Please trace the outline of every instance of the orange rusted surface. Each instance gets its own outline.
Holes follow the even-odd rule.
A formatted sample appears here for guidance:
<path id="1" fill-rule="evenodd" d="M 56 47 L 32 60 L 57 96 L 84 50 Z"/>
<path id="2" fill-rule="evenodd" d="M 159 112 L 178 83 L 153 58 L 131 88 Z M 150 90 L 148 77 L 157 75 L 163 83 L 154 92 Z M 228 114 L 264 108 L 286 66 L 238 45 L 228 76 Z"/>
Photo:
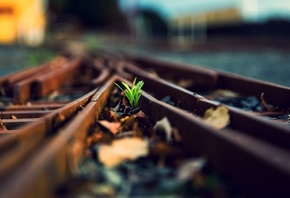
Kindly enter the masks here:
<path id="1" fill-rule="evenodd" d="M 16 105 L 4 107 L 0 107 L 0 111 L 22 111 L 20 110 L 24 111 L 29 110 L 35 111 L 33 110 L 44 110 L 42 111 L 49 110 L 47 111 L 57 109 L 63 106 L 63 104 L 59 104 L 55 103 L 57 104 L 50 104 L 42 105 L 44 104 L 27 105 Z"/>
<path id="2" fill-rule="evenodd" d="M 81 61 L 80 59 L 75 59 L 70 62 L 66 64 L 61 68 L 57 70 L 52 71 L 48 73 L 44 73 L 43 75 L 38 76 L 35 80 L 35 84 L 34 86 L 36 94 L 36 97 L 42 97 L 51 92 L 55 90 L 59 89 L 61 84 L 68 83 L 65 81 L 71 81 L 77 76 L 77 72 L 79 72 L 78 68 L 80 67 Z"/>
<path id="3" fill-rule="evenodd" d="M 13 112 L 7 111 L 5 111 L 1 113 L 2 120 L 3 119 L 13 119 L 30 118 L 34 118 L 41 117 L 47 114 L 48 113 L 50 112 L 48 111 L 43 112 L 45 111 L 11 111 Z"/>
<path id="4" fill-rule="evenodd" d="M 51 139 L 37 151 L 36 155 L 32 156 L 26 163 L 18 169 L 5 181 L 3 186 L 8 186 L 4 189 L 0 189 L 4 193 L 0 195 L 11 197 L 18 197 L 23 195 L 29 197 L 34 195 L 38 195 L 43 193 L 48 196 L 52 196 L 55 189 L 62 183 L 69 174 L 69 170 L 68 168 L 73 169 L 75 164 L 79 159 L 82 153 L 82 144 L 87 133 L 91 126 L 95 123 L 96 103 L 90 103 L 74 118 L 66 128 L 60 131 L 58 135 Z M 20 185 L 23 188 L 19 188 Z"/>
<path id="5" fill-rule="evenodd" d="M 14 86 L 19 82 L 23 80 L 28 81 L 30 81 L 28 79 L 32 78 L 32 79 L 36 77 L 34 76 L 39 76 L 43 71 L 43 73 L 56 69 L 64 64 L 68 61 L 66 57 L 59 56 L 48 62 L 41 65 L 30 68 L 23 71 L 16 72 L 3 77 L 0 80 L 1 91 L 3 96 L 14 98 L 14 102 L 18 102 L 16 98 L 18 98 L 17 97 L 13 95 L 15 91 L 14 90 Z"/>
<path id="6" fill-rule="evenodd" d="M 147 58 L 131 57 L 109 54 L 102 54 L 94 60 L 78 57 L 63 62 L 53 70 L 48 72 L 38 71 L 26 74 L 16 76 L 10 75 L 0 80 L 1 85 L 7 85 L 4 90 L 10 92 L 9 85 L 13 89 L 18 85 L 22 91 L 16 91 L 10 96 L 14 104 L 0 106 L 2 112 L 2 123 L 6 125 L 7 131 L 0 131 L 0 197 L 38 197 L 42 195 L 53 197 L 56 189 L 73 174 L 82 156 L 85 138 L 95 125 L 107 102 L 115 83 L 125 82 L 130 85 L 134 77 L 144 81 L 143 93 L 140 102 L 141 110 L 155 122 L 166 116 L 174 128 L 178 129 L 183 140 L 183 150 L 195 156 L 205 156 L 220 173 L 240 185 L 243 189 L 252 191 L 261 196 L 273 196 L 277 193 L 282 194 L 289 193 L 288 184 L 290 177 L 290 127 L 281 126 L 269 119 L 262 119 L 263 116 L 282 116 L 287 115 L 290 106 L 288 102 L 290 92 L 289 88 L 197 67 Z M 253 95 L 259 98 L 263 92 L 263 100 L 272 105 L 280 107 L 274 111 L 267 111 L 259 113 L 247 112 L 243 110 L 222 104 L 208 97 L 207 93 L 218 89 L 224 89 L 236 92 L 242 95 Z M 217 130 L 202 122 L 201 119 L 207 109 L 221 105 L 226 106 L 229 112 L 230 122 L 226 128 Z M 168 104 L 162 99 L 170 94 L 172 104 Z M 80 97 L 68 99 L 68 95 L 81 93 Z M 54 101 L 59 95 L 61 100 Z M 12 119 L 11 115 L 15 116 L 19 119 Z M 255 87 L 249 91 L 248 87 Z"/>
<path id="7" fill-rule="evenodd" d="M 29 125 L 27 125 L 20 130 L 4 136 L 2 135 L 0 139 L 0 154 L 1 152 L 0 158 L 1 164 L 0 171 L 0 175 L 1 181 L 8 177 L 11 172 L 13 172 L 16 167 L 20 165 L 20 163 L 24 161 L 30 153 L 32 153 L 35 148 L 40 145 L 40 144 L 47 134 L 46 135 L 47 128 L 46 130 L 46 125 L 44 121 L 39 120 L 38 122 L 34 122 Z"/>

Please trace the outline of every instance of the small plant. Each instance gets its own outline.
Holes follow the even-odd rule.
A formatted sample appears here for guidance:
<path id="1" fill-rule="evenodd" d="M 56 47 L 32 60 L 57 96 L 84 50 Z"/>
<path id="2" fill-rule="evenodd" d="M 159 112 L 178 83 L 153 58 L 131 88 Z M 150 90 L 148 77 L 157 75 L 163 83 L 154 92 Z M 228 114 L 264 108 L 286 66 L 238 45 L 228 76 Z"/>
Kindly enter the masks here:
<path id="1" fill-rule="evenodd" d="M 119 86 L 116 82 L 115 84 L 120 90 L 124 92 L 125 95 L 128 100 L 130 105 L 132 108 L 136 108 L 138 105 L 139 100 L 142 94 L 141 89 L 144 84 L 144 82 L 143 81 L 139 81 L 136 85 L 136 81 L 137 79 L 136 77 L 133 81 L 132 86 L 130 89 L 129 85 L 124 82 L 122 82 L 122 83 L 125 88 L 124 90 L 120 85 Z"/>

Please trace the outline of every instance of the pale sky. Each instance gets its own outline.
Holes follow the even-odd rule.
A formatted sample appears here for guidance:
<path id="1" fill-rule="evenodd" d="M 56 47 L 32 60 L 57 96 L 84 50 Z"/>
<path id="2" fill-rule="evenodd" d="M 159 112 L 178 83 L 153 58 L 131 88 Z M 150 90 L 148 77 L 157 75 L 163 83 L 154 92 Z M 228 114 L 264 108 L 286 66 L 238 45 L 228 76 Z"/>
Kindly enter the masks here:
<path id="1" fill-rule="evenodd" d="M 205 10 L 215 9 L 220 8 L 227 7 L 232 5 L 236 5 L 242 7 L 243 4 L 249 19 L 253 19 L 264 20 L 274 16 L 290 19 L 290 0 L 119 0 L 122 8 L 124 8 L 126 4 L 129 6 L 136 4 L 140 7 L 148 8 L 152 8 L 158 11 L 165 17 L 169 18 L 178 14 L 183 13 L 201 12 Z"/>

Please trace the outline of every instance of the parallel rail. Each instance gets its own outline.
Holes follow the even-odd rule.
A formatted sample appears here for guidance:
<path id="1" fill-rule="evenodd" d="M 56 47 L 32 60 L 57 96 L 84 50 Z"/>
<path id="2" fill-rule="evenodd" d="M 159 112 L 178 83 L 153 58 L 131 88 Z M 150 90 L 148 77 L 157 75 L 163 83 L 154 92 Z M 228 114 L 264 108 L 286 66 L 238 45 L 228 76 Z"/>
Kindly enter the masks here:
<path id="1" fill-rule="evenodd" d="M 290 107 L 289 101 L 290 95 L 290 88 L 198 67 L 141 57 L 134 57 L 126 55 L 101 54 L 94 58 L 82 57 L 58 57 L 50 62 L 38 67 L 6 76 L 0 79 L 1 93 L 1 121 L 8 130 L 0 130 L 0 197 L 49 197 L 54 196 L 55 190 L 67 179 L 74 174 L 75 168 L 82 157 L 82 150 L 84 146 L 84 139 L 96 123 L 107 101 L 115 82 L 125 81 L 129 83 L 135 77 L 145 82 L 143 95 L 140 102 L 142 110 L 155 121 L 166 116 L 174 127 L 178 128 L 183 138 L 184 150 L 195 155 L 206 156 L 219 172 L 230 178 L 245 190 L 258 195 L 284 195 L 290 191 L 288 187 L 290 179 L 290 128 L 287 123 L 280 119 L 264 119 L 271 114 L 288 116 Z M 228 128 L 217 130 L 201 122 L 200 118 L 208 108 L 227 104 L 222 104 L 210 98 L 210 93 L 219 89 L 226 89 L 244 96 L 253 96 L 260 98 L 262 93 L 265 101 L 272 106 L 276 107 L 275 112 L 266 110 L 255 113 L 229 106 L 231 121 Z M 181 80 L 191 81 L 190 86 L 183 87 L 175 83 Z M 169 94 L 174 105 L 165 103 L 162 99 Z"/>

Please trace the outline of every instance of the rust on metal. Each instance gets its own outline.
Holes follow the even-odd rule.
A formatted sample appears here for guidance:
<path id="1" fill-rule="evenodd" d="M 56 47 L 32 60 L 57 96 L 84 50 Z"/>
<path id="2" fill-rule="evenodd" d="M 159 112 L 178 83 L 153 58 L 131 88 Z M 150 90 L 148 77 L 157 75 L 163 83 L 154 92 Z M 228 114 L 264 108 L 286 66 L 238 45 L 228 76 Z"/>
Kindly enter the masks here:
<path id="1" fill-rule="evenodd" d="M 85 138 L 96 124 L 107 102 L 115 83 L 125 82 L 130 85 L 132 80 L 136 77 L 145 82 L 140 100 L 140 107 L 145 114 L 155 121 L 165 117 L 178 129 L 183 140 L 183 150 L 192 154 L 206 157 L 220 173 L 226 176 L 246 190 L 264 196 L 289 193 L 288 185 L 290 178 L 290 127 L 286 124 L 281 127 L 282 119 L 288 120 L 290 88 L 199 67 L 144 57 L 130 56 L 125 54 L 101 53 L 96 57 L 59 57 L 40 66 L 0 78 L 1 94 L 1 121 L 8 130 L 0 130 L 0 197 L 35 197 L 42 194 L 52 198 L 56 189 L 75 172 L 76 167 L 83 155 L 84 143 Z M 263 93 L 263 101 L 276 108 L 272 111 L 266 108 L 259 111 L 248 111 L 222 103 L 211 96 L 213 92 L 220 89 L 243 96 L 253 96 L 259 99 Z M 216 108 L 222 105 L 229 109 L 230 123 L 226 128 L 216 130 L 200 120 L 208 108 Z"/>

